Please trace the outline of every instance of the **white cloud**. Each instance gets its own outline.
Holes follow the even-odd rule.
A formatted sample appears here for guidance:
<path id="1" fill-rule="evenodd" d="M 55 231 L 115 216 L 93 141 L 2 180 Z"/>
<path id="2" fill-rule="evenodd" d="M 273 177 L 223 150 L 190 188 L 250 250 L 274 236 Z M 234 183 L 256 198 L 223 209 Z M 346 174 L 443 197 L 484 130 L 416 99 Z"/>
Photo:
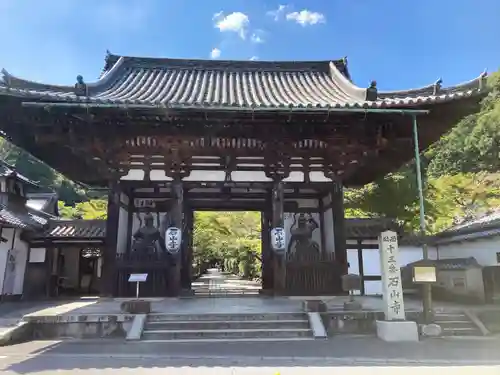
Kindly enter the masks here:
<path id="1" fill-rule="evenodd" d="M 226 16 L 222 11 L 217 13 L 212 17 L 215 22 L 215 27 L 219 29 L 222 32 L 233 32 L 238 34 L 242 39 L 246 39 L 248 29 L 250 22 L 249 17 L 245 14 L 241 12 L 234 12 Z"/>
<path id="2" fill-rule="evenodd" d="M 326 23 L 326 17 L 321 13 L 316 12 L 312 12 L 306 9 L 299 12 L 293 12 L 286 14 L 286 19 L 289 21 L 294 21 L 299 24 L 303 26 L 314 25 L 322 23 Z"/>
<path id="3" fill-rule="evenodd" d="M 210 54 L 210 56 L 212 59 L 216 59 L 220 57 L 221 53 L 221 50 L 217 48 L 213 48 Z"/>
<path id="4" fill-rule="evenodd" d="M 250 59 L 251 61 L 255 61 L 259 59 L 259 57 L 257 56 L 252 56 Z"/>
<path id="5" fill-rule="evenodd" d="M 252 34 L 250 38 L 251 43 L 260 44 L 265 42 L 264 37 L 264 31 L 260 30 L 255 30 Z"/>
<path id="6" fill-rule="evenodd" d="M 268 11 L 266 14 L 274 19 L 274 21 L 278 21 L 283 16 L 285 12 L 288 7 L 287 5 L 279 5 L 279 6 L 276 10 Z"/>

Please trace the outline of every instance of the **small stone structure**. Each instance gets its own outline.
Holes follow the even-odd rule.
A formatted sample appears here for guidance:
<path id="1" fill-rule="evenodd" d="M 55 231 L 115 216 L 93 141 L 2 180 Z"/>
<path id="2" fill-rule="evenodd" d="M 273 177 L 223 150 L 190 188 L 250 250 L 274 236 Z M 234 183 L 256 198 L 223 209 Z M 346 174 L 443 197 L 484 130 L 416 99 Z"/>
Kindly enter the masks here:
<path id="1" fill-rule="evenodd" d="M 361 288 L 361 276 L 354 274 L 348 274 L 343 276 L 342 277 L 342 287 L 344 291 L 348 292 L 350 297 L 349 301 L 344 303 L 344 310 L 350 311 L 357 310 L 362 310 L 362 304 L 354 299 L 354 291 L 359 291 Z"/>
<path id="2" fill-rule="evenodd" d="M 147 314 L 151 312 L 151 303 L 150 301 L 142 300 L 128 300 L 130 301 L 125 301 L 121 303 L 120 307 L 121 309 L 124 313 L 133 314 Z"/>

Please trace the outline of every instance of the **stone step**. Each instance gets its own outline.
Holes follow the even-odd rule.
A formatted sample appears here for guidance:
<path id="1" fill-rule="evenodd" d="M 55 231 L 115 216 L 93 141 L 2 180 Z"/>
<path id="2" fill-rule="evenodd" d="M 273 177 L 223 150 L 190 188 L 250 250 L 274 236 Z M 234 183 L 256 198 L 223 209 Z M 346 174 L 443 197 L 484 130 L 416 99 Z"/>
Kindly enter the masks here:
<path id="1" fill-rule="evenodd" d="M 454 321 L 470 321 L 465 314 L 461 313 L 438 313 L 434 315 L 434 319 L 436 322 L 441 321 L 439 322 Z"/>
<path id="2" fill-rule="evenodd" d="M 436 323 L 437 324 L 443 327 L 452 328 L 456 328 L 458 329 L 470 327 L 476 328 L 476 326 L 470 321 L 435 321 Z"/>
<path id="3" fill-rule="evenodd" d="M 448 313 L 439 313 L 435 314 L 434 318 L 435 322 L 441 326 L 443 331 L 443 336 L 482 336 L 482 332 L 476 326 L 464 313 L 457 312 L 455 313 L 452 312 Z"/>
<path id="4" fill-rule="evenodd" d="M 194 294 L 197 297 L 213 297 L 217 296 L 224 297 L 230 297 L 253 296 L 257 296 L 259 295 L 259 291 L 246 291 L 242 292 L 236 291 L 227 292 L 221 291 L 215 291 L 203 292 L 195 291 Z"/>
<path id="5" fill-rule="evenodd" d="M 443 336 L 483 336 L 480 330 L 473 326 L 461 327 L 450 327 L 442 326 L 443 334 Z"/>
<path id="6" fill-rule="evenodd" d="M 284 328 L 291 329 L 309 329 L 309 321 L 305 320 L 244 320 L 222 321 L 218 320 L 212 321 L 205 320 L 195 321 L 151 321 L 146 323 L 145 330 L 213 330 L 217 329 L 221 330 L 262 329 Z"/>
<path id="7" fill-rule="evenodd" d="M 239 338 L 241 339 L 235 338 L 231 339 L 231 342 L 284 342 L 282 343 L 293 341 L 311 341 L 316 339 L 312 336 L 308 337 L 302 337 L 280 338 Z M 228 339 L 211 339 L 198 338 L 194 339 L 148 339 L 147 342 L 150 343 L 211 343 L 226 342 Z M 135 342 L 139 343 L 142 341 L 137 341 Z"/>
<path id="8" fill-rule="evenodd" d="M 307 316 L 303 313 L 265 313 L 261 314 L 251 313 L 222 314 L 220 313 L 198 314 L 170 314 L 152 313 L 148 315 L 148 322 L 167 321 L 220 321 L 224 322 L 231 321 L 268 321 L 291 320 L 307 320 Z"/>
<path id="9" fill-rule="evenodd" d="M 221 340 L 266 338 L 283 339 L 302 337 L 312 337 L 312 331 L 309 329 L 274 329 L 223 329 L 183 330 L 144 330 L 142 337 L 143 340 L 182 340 L 205 339 L 217 339 Z"/>

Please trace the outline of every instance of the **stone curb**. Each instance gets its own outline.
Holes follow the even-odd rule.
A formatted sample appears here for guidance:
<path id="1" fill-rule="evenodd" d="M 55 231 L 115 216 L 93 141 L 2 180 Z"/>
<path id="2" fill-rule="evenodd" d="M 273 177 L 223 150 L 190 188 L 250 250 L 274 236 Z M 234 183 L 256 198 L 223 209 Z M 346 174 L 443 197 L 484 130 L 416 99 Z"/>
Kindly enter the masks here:
<path id="1" fill-rule="evenodd" d="M 427 365 L 439 365 L 460 366 L 467 365 L 471 366 L 478 365 L 500 365 L 500 359 L 494 360 L 474 360 L 452 359 L 431 359 L 397 358 L 392 359 L 382 358 L 356 357 L 341 357 L 337 358 L 333 357 L 274 357 L 252 356 L 215 356 L 211 355 L 201 356 L 190 355 L 140 354 L 68 354 L 57 354 L 44 353 L 35 355 L 17 354 L 9 354 L 8 357 L 36 358 L 45 357 L 62 358 L 66 357 L 85 358 L 133 359 L 137 360 L 144 359 L 158 359 L 176 361 L 174 360 L 214 361 L 221 360 L 230 361 L 232 365 L 237 365 L 239 361 L 249 365 L 249 361 L 262 362 L 273 362 L 277 365 L 284 361 L 307 363 L 311 363 L 311 367 L 323 367 L 329 364 L 341 364 L 350 365 L 354 364 L 379 365 L 410 365 L 414 364 Z"/>

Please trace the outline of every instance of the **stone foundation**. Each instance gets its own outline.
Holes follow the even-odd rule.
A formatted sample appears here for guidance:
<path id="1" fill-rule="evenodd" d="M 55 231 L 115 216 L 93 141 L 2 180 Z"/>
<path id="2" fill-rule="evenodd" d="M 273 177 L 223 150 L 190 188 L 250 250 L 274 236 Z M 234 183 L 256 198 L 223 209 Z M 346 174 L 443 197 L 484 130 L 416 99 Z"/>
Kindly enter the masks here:
<path id="1" fill-rule="evenodd" d="M 134 316 L 132 315 L 118 314 L 120 315 L 81 315 L 47 316 L 26 317 L 25 319 L 29 322 L 32 330 L 32 339 L 45 339 L 68 338 L 82 339 L 97 338 L 125 338 L 128 332 L 131 328 Z"/>
<path id="2" fill-rule="evenodd" d="M 329 335 L 340 334 L 377 334 L 376 321 L 384 319 L 384 312 L 368 311 L 331 311 L 322 314 L 323 321 Z M 421 312 L 406 312 L 407 319 L 411 321 L 418 322 L 420 319 Z"/>
<path id="3" fill-rule="evenodd" d="M 121 303 L 120 308 L 122 312 L 130 314 L 147 314 L 151 312 L 151 303 L 150 301 L 142 300 L 131 300 L 129 301 L 125 301 Z"/>

